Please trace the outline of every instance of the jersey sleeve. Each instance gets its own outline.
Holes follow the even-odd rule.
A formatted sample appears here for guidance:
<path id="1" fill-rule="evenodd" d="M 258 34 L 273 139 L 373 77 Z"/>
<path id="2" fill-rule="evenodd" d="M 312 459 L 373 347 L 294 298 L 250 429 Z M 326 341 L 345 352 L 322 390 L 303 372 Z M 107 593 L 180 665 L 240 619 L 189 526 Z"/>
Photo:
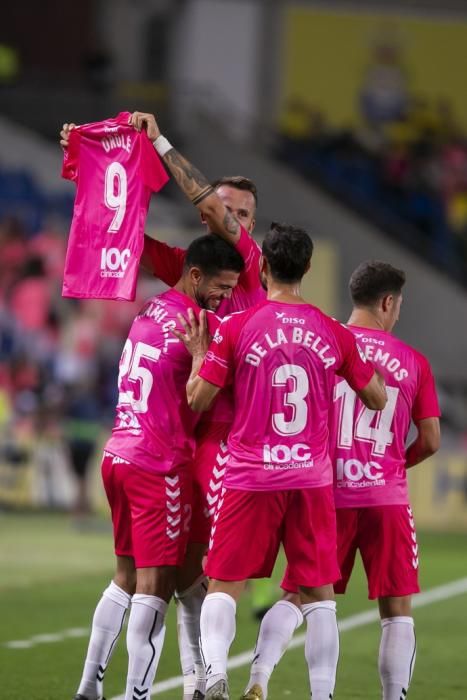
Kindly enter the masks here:
<path id="1" fill-rule="evenodd" d="M 139 134 L 140 144 L 140 173 L 144 184 L 154 192 L 160 191 L 164 185 L 168 182 L 169 178 L 160 158 L 144 130 Z"/>
<path id="2" fill-rule="evenodd" d="M 334 325 L 333 329 L 341 352 L 341 365 L 335 372 L 346 380 L 353 390 L 357 392 L 366 387 L 374 375 L 375 369 L 371 362 L 367 360 L 363 351 L 358 345 L 353 334 L 339 323 L 334 321 Z"/>
<path id="3" fill-rule="evenodd" d="M 62 169 L 62 178 L 77 182 L 79 173 L 79 155 L 81 135 L 77 127 L 69 132 L 69 145 L 64 151 Z"/>
<path id="4" fill-rule="evenodd" d="M 182 274 L 184 262 L 186 254 L 186 250 L 178 247 L 173 247 L 163 242 L 153 239 L 148 236 L 144 236 L 144 254 L 149 260 L 153 274 L 170 287 L 174 286 L 179 280 Z"/>
<path id="5" fill-rule="evenodd" d="M 221 322 L 214 336 L 199 372 L 199 376 L 215 386 L 222 388 L 231 382 L 233 374 L 233 345 L 231 337 L 231 332 L 232 318 L 228 317 Z"/>
<path id="6" fill-rule="evenodd" d="M 420 381 L 413 405 L 412 410 L 412 419 L 416 422 L 428 418 L 439 417 L 441 414 L 436 389 L 434 377 L 428 360 L 424 356 L 419 355 L 419 362 L 421 371 L 420 376 Z"/>
<path id="7" fill-rule="evenodd" d="M 242 257 L 245 263 L 245 267 L 239 276 L 238 285 L 247 291 L 257 290 L 260 285 L 260 265 L 261 249 L 257 243 L 245 229 L 241 226 L 240 238 L 235 247 Z"/>
<path id="8" fill-rule="evenodd" d="M 206 320 L 209 333 L 213 338 L 216 333 L 219 327 L 223 320 L 212 311 L 208 310 L 206 312 Z"/>

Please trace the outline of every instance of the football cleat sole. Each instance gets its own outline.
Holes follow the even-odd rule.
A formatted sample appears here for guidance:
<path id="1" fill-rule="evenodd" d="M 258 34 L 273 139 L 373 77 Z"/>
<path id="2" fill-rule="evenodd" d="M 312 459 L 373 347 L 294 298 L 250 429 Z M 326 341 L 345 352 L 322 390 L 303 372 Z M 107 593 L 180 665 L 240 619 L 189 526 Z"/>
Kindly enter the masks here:
<path id="1" fill-rule="evenodd" d="M 242 695 L 241 700 L 263 700 L 264 696 L 260 685 L 259 684 L 255 684 L 250 688 Z"/>

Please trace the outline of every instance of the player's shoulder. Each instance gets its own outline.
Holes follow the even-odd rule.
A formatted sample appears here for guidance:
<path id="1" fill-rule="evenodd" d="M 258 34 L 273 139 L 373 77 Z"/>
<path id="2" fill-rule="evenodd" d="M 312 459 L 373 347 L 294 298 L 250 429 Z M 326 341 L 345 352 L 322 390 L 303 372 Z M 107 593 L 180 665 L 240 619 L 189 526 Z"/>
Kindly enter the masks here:
<path id="1" fill-rule="evenodd" d="M 312 312 L 330 332 L 334 334 L 336 338 L 351 341 L 354 337 L 351 331 L 347 325 L 338 319 L 326 313 L 318 307 L 310 304 Z"/>
<path id="2" fill-rule="evenodd" d="M 188 297 L 171 288 L 149 298 L 144 303 L 138 315 L 141 316 L 154 317 L 155 320 L 161 320 L 163 311 L 165 316 L 172 315 L 179 313 L 185 313 L 190 306 L 195 306 Z"/>
<path id="3" fill-rule="evenodd" d="M 378 330 L 349 325 L 347 327 L 353 334 L 358 342 L 364 344 L 383 345 L 391 350 L 392 354 L 404 359 L 406 362 L 410 362 L 422 369 L 430 368 L 430 363 L 423 353 L 413 346 L 392 333 L 382 330 Z"/>
<path id="4" fill-rule="evenodd" d="M 407 343 L 400 341 L 401 344 L 405 351 L 411 355 L 413 360 L 419 367 L 423 371 L 427 370 L 431 371 L 431 367 L 430 363 L 428 359 L 421 351 Z"/>
<path id="5" fill-rule="evenodd" d="M 399 353 L 411 358 L 415 363 L 421 367 L 429 367 L 430 364 L 426 356 L 419 350 L 405 341 L 391 333 L 384 334 L 387 336 L 393 348 L 398 350 Z"/>
<path id="6" fill-rule="evenodd" d="M 256 306 L 241 310 L 230 313 L 222 317 L 221 321 L 221 325 L 226 326 L 226 325 L 233 326 L 242 326 L 251 316 L 255 314 L 256 310 Z"/>
<path id="7" fill-rule="evenodd" d="M 219 327 L 239 330 L 245 327 L 245 325 L 266 307 L 268 301 L 264 300 L 247 309 L 229 313 L 229 314 L 223 317 Z"/>

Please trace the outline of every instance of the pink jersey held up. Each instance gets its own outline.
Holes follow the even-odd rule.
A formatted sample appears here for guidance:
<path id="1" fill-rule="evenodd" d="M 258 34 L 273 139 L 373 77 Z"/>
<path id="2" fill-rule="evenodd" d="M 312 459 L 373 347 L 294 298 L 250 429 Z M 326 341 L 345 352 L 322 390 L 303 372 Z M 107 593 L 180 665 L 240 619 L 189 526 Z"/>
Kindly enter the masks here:
<path id="1" fill-rule="evenodd" d="M 76 127 L 70 132 L 69 145 L 64 154 L 62 176 L 78 183 L 66 258 L 62 294 L 70 297 L 134 300 L 139 264 L 144 242 L 144 228 L 151 192 L 158 192 L 169 179 L 145 131 L 139 132 L 127 123 L 131 114 L 123 112 L 115 118 Z"/>
<path id="2" fill-rule="evenodd" d="M 273 490 L 318 487 L 332 483 L 332 467 L 328 452 L 328 415 L 336 373 L 346 378 L 357 391 L 367 385 L 374 373 L 372 365 L 361 357 L 352 334 L 317 308 L 307 304 L 288 304 L 266 301 L 252 309 L 224 318 L 212 342 L 200 372 L 200 377 L 221 388 L 233 382 L 235 413 L 228 443 L 230 455 L 224 482 L 226 488 L 245 490 Z"/>
<path id="3" fill-rule="evenodd" d="M 408 494 L 405 461 L 406 442 L 411 422 L 440 416 L 434 380 L 429 363 L 423 355 L 392 335 L 385 331 L 348 326 L 368 360 L 375 365 L 385 378 L 388 401 L 384 410 L 380 412 L 372 411 L 364 406 L 344 378 L 336 378 L 333 396 L 330 444 L 334 470 L 335 498 L 336 507 L 363 507 L 408 504 Z"/>
<path id="4" fill-rule="evenodd" d="M 199 416 L 188 407 L 186 396 L 186 384 L 191 371 L 192 359 L 185 347 L 171 332 L 176 327 L 182 330 L 177 318 L 178 312 L 186 316 L 188 307 L 194 309 L 197 316 L 199 308 L 190 298 L 176 290 L 172 289 L 147 301 L 133 323 L 121 356 L 118 382 L 119 394 L 114 427 L 106 447 L 107 451 L 117 455 L 142 468 L 166 474 L 178 466 L 187 464 L 192 458 L 194 447 L 194 429 Z M 217 327 L 217 317 L 212 313 L 208 313 L 208 323 L 212 333 Z"/>

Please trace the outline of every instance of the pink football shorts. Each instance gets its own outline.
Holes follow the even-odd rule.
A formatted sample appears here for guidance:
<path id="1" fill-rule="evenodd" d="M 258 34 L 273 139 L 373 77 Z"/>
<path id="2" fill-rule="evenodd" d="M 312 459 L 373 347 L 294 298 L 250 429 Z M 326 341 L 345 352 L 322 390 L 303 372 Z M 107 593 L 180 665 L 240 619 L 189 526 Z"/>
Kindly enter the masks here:
<path id="1" fill-rule="evenodd" d="M 182 468 L 169 474 L 161 474 L 142 469 L 117 456 L 105 451 L 101 467 L 103 482 L 111 510 L 114 534 L 115 550 L 117 556 L 133 556 L 136 568 L 160 566 L 179 566 L 183 563 L 191 518 L 191 487 L 188 469 Z"/>
<path id="2" fill-rule="evenodd" d="M 228 423 L 211 423 L 202 428 L 197 436 L 197 445 L 192 470 L 192 518 L 189 538 L 190 542 L 202 543 L 208 545 L 211 527 L 217 504 L 220 497 L 222 484 L 228 458 L 228 449 L 226 443 L 230 427 Z"/>
<path id="3" fill-rule="evenodd" d="M 334 585 L 335 593 L 345 593 L 353 568 L 357 550 L 360 550 L 368 582 L 368 598 L 373 599 L 389 596 L 399 597 L 419 592 L 418 575 L 419 560 L 418 555 L 418 547 L 412 510 L 409 505 L 387 505 L 359 508 L 340 508 L 336 510 L 337 524 L 338 560 L 342 576 Z M 298 591 L 293 578 L 287 570 L 281 585 L 284 590 L 291 592 Z"/>
<path id="4" fill-rule="evenodd" d="M 331 583 L 339 578 L 336 553 L 336 529 L 332 485 L 310 489 L 282 491 L 243 491 L 223 488 L 212 527 L 206 569 L 207 575 L 214 579 L 232 581 L 269 577 L 272 572 L 280 545 L 283 544 L 291 574 L 299 585 L 315 587 Z"/>

